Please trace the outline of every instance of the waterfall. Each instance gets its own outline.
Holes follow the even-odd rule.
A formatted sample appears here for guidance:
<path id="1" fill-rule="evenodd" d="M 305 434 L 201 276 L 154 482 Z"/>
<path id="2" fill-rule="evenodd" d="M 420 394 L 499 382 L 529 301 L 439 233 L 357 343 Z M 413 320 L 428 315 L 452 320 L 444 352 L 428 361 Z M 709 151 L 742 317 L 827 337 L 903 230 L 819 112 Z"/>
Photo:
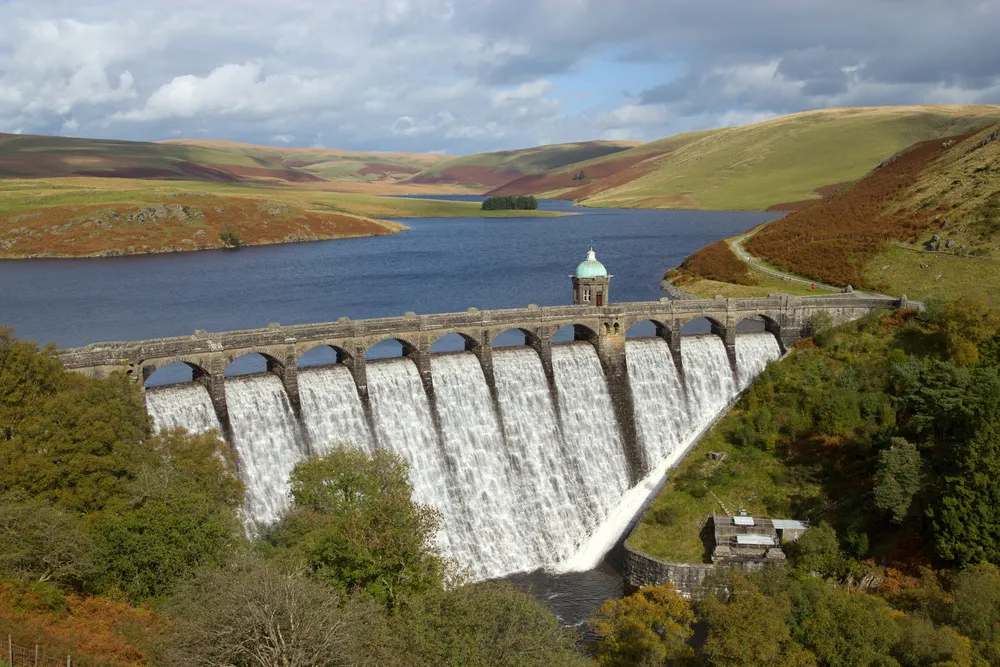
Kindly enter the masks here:
<path id="1" fill-rule="evenodd" d="M 320 455 L 328 453 L 335 445 L 350 445 L 370 451 L 373 445 L 369 428 L 355 382 L 348 368 L 340 365 L 298 371 L 299 389 L 303 425 L 313 454 Z"/>
<path id="2" fill-rule="evenodd" d="M 438 545 L 450 553 L 455 516 L 449 491 L 450 481 L 448 466 L 440 446 L 427 396 L 416 366 L 411 359 L 399 358 L 370 362 L 367 366 L 368 389 L 375 426 L 377 444 L 394 452 L 410 465 L 410 477 L 415 501 L 436 507 L 442 514 L 442 529 L 438 535 Z"/>
<path id="3" fill-rule="evenodd" d="M 245 518 L 250 532 L 277 519 L 288 506 L 288 475 L 307 454 L 321 455 L 346 442 L 369 451 L 378 445 L 408 461 L 414 500 L 437 508 L 443 516 L 437 544 L 477 581 L 542 567 L 559 572 L 594 568 L 701 430 L 780 352 L 771 334 L 740 334 L 736 343 L 738 379 L 734 377 L 722 340 L 716 336 L 683 336 L 681 348 L 686 380 L 682 382 L 667 344 L 659 338 L 626 341 L 625 355 L 640 450 L 651 473 L 630 488 L 629 467 L 607 382 L 594 346 L 586 342 L 552 346 L 553 393 L 537 351 L 527 347 L 498 349 L 493 352 L 495 391 L 491 393 L 477 357 L 467 352 L 432 355 L 430 362 L 435 402 L 430 402 L 415 363 L 407 358 L 373 361 L 367 364 L 370 417 L 366 414 L 349 368 L 339 365 L 301 370 L 298 375 L 301 421 L 296 421 L 280 379 L 271 374 L 226 378 L 232 442 L 247 491 Z M 180 425 L 197 432 L 220 428 L 208 392 L 200 383 L 147 390 L 147 407 L 157 430 Z"/>
<path id="4" fill-rule="evenodd" d="M 736 383 L 722 339 L 713 334 L 683 336 L 681 342 L 681 351 L 687 389 L 687 395 L 689 410 L 689 418 L 693 424 L 705 424 L 724 409 L 737 393 Z"/>
<path id="5" fill-rule="evenodd" d="M 761 333 L 746 333 L 737 335 L 735 347 L 739 385 L 739 389 L 742 390 L 749 386 L 753 379 L 765 369 L 768 362 L 776 360 L 781 356 L 780 346 L 774 335 L 768 332 Z"/>
<path id="6" fill-rule="evenodd" d="M 155 432 L 159 432 L 169 428 L 182 427 L 193 433 L 199 433 L 211 430 L 222 431 L 207 389 L 200 383 L 185 383 L 183 384 L 147 389 L 145 395 L 147 410 L 152 420 Z"/>
<path id="7" fill-rule="evenodd" d="M 525 535 L 509 547 L 502 570 L 506 572 L 523 571 L 558 562 L 571 556 L 583 543 L 589 528 L 579 509 L 586 505 L 585 491 L 575 469 L 575 461 L 565 455 L 565 449 L 543 366 L 536 352 L 529 348 L 508 348 L 495 351 L 493 355 L 494 376 L 505 433 L 510 480 L 508 511 Z"/>
<path id="8" fill-rule="evenodd" d="M 557 390 L 564 443 L 563 455 L 569 460 L 581 486 L 585 501 L 578 510 L 585 513 L 585 522 L 592 527 L 605 519 L 629 485 L 629 466 L 603 371 L 595 350 L 591 343 L 580 342 L 552 347 L 552 361 Z"/>
<path id="9" fill-rule="evenodd" d="M 295 420 L 281 380 L 272 373 L 245 377 L 231 377 L 226 379 L 226 395 L 232 431 L 233 443 L 238 456 L 241 475 L 246 487 L 245 514 L 250 528 L 264 526 L 275 521 L 289 507 L 288 478 L 295 465 L 304 459 L 297 424 Z"/>
<path id="10" fill-rule="evenodd" d="M 683 385 L 667 343 L 658 337 L 640 340 L 630 340 L 626 342 L 626 359 L 634 408 L 638 440 L 645 457 L 646 466 L 651 468 L 682 445 L 699 426 L 689 413 L 688 404 Z"/>
<path id="11" fill-rule="evenodd" d="M 512 502 L 512 489 L 518 486 L 517 471 L 510 462 L 489 389 L 478 359 L 469 352 L 432 356 L 431 365 L 442 439 L 450 472 L 449 490 L 455 515 L 450 517 L 452 556 L 469 568 L 473 577 L 482 578 L 500 575 L 522 568 L 526 562 L 521 557 L 521 546 L 530 542 L 532 517 L 522 514 L 520 502 Z"/>

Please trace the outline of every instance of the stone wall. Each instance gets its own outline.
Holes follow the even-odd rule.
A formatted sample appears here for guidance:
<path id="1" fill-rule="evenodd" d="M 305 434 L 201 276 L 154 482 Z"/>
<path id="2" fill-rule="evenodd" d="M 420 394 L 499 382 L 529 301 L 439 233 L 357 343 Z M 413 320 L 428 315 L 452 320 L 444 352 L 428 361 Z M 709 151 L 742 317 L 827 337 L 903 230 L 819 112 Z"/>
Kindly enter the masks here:
<path id="1" fill-rule="evenodd" d="M 638 589 L 644 586 L 658 586 L 670 583 L 683 597 L 690 598 L 713 568 L 712 564 L 697 564 L 668 562 L 646 554 L 625 544 L 625 553 L 623 567 L 623 576 L 627 589 Z"/>

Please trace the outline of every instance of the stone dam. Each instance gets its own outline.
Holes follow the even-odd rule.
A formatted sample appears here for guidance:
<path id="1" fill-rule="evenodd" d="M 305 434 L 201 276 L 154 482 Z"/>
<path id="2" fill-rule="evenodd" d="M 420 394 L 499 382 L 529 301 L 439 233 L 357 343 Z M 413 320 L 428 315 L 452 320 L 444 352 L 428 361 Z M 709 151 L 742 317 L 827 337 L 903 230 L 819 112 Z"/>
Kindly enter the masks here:
<path id="1" fill-rule="evenodd" d="M 415 500 L 438 507 L 443 517 L 438 545 L 479 580 L 542 568 L 558 571 L 590 569 L 604 556 L 671 466 L 675 465 L 700 433 L 764 367 L 810 331 L 814 314 L 825 311 L 836 324 L 859 318 L 877 308 L 909 307 L 907 301 L 848 294 L 800 297 L 779 294 L 761 298 L 609 303 L 464 312 L 285 326 L 127 342 L 98 343 L 57 353 L 67 368 L 98 376 L 120 370 L 145 389 L 147 408 L 157 429 L 181 426 L 193 431 L 219 430 L 233 447 L 248 494 L 244 514 L 249 532 L 274 522 L 288 506 L 287 476 L 297 462 L 342 445 L 389 448 L 409 463 Z M 193 381 L 172 386 L 144 388 L 148 377 L 171 363 L 188 366 Z M 268 372 L 238 377 L 225 373 L 232 361 L 249 353 L 263 356 Z M 401 343 L 402 358 L 366 361 L 371 347 L 390 338 Z M 336 364 L 300 368 L 301 357 L 321 345 L 334 351 Z M 453 333 L 464 339 L 465 352 L 431 353 L 434 342 Z M 525 346 L 493 348 L 494 339 L 513 328 L 523 333 Z M 654 323 L 655 337 L 626 339 L 627 330 L 644 320 Z M 681 335 L 683 326 L 706 317 L 712 334 Z M 737 333 L 744 320 L 762 321 L 763 331 Z M 574 342 L 553 343 L 554 333 L 571 326 Z"/>

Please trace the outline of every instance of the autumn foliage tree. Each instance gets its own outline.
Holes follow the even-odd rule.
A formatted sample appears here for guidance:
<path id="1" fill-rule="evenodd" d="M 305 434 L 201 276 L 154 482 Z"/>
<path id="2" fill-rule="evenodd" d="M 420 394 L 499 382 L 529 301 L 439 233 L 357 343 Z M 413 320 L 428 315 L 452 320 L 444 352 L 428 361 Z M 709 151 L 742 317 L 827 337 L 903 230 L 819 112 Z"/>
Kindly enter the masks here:
<path id="1" fill-rule="evenodd" d="M 657 665 L 693 657 L 694 652 L 689 643 L 693 635 L 694 614 L 687 602 L 669 585 L 644 588 L 626 598 L 607 600 L 589 623 L 590 630 L 599 637 L 593 646 L 598 664 L 610 667 L 616 665 Z"/>

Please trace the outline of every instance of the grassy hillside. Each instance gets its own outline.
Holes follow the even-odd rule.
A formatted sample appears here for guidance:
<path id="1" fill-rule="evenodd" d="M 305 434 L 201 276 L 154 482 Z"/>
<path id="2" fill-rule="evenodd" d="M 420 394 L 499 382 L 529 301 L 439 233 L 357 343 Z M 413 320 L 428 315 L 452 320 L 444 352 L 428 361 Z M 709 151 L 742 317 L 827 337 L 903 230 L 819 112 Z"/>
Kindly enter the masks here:
<path id="1" fill-rule="evenodd" d="M 806 112 L 714 132 L 677 148 L 646 166 L 641 174 L 620 184 L 609 184 L 582 198 L 582 203 L 589 206 L 736 209 L 757 210 L 819 197 L 818 189 L 856 180 L 889 156 L 918 141 L 964 133 L 1000 120 L 1000 106 L 921 106 L 836 109 Z"/>
<path id="2" fill-rule="evenodd" d="M 980 131 L 947 139 L 922 142 L 892 157 L 857 183 L 788 216 L 762 226 L 742 242 L 743 248 L 767 264 L 794 275 L 841 286 L 848 285 L 924 300 L 935 297 L 966 297 L 1000 306 L 1000 130 L 998 125 Z M 707 288 L 717 294 L 742 295 L 748 292 L 781 291 L 781 281 L 741 267 L 728 245 L 718 244 L 697 252 L 668 276 L 699 295 Z M 748 289 L 747 281 L 758 285 Z"/>
<path id="3" fill-rule="evenodd" d="M 540 173 L 527 175 L 493 189 L 488 195 L 517 195 L 532 194 L 567 200 L 578 200 L 637 178 L 644 174 L 655 165 L 657 159 L 685 145 L 710 135 L 718 130 L 707 130 L 678 135 L 638 145 L 628 149 L 550 169 Z"/>
<path id="4" fill-rule="evenodd" d="M 297 183 L 322 181 L 319 176 L 242 152 L 202 146 L 40 136 L 0 134 L 0 178 L 23 178 L 85 176 L 122 179 L 137 179 L 193 180 L 223 182 L 286 182 Z"/>
<path id="5" fill-rule="evenodd" d="M 384 181 L 393 183 L 440 163 L 453 159 L 447 155 L 380 152 L 357 152 L 324 148 L 284 148 L 215 140 L 180 139 L 158 142 L 162 145 L 201 147 L 238 156 L 246 156 L 306 172 L 330 181 Z"/>
<path id="6" fill-rule="evenodd" d="M 225 226 L 233 226 L 249 245 L 389 234 L 406 229 L 401 225 L 375 218 L 483 216 L 492 217 L 553 215 L 542 211 L 510 211 L 482 212 L 477 203 L 383 197 L 366 194 L 332 192 L 318 189 L 265 187 L 243 184 L 99 178 L 60 178 L 52 179 L 0 179 L 0 258 L 104 256 L 194 250 L 221 247 L 220 233 Z"/>
<path id="7" fill-rule="evenodd" d="M 491 187 L 497 187 L 521 177 L 621 152 L 636 146 L 635 142 L 590 141 L 586 142 L 551 145 L 517 150 L 482 153 L 451 159 L 428 168 L 410 178 L 408 182 L 421 184 L 452 183 Z"/>

